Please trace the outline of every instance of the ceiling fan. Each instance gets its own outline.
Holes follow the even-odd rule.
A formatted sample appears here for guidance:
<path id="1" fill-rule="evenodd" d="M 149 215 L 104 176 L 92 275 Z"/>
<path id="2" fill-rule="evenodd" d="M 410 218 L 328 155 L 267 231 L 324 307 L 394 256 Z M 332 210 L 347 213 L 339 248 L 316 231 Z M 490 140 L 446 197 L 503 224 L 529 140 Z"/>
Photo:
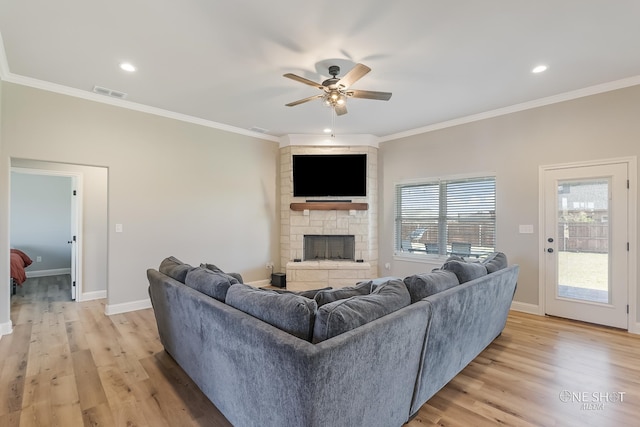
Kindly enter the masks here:
<path id="1" fill-rule="evenodd" d="M 336 77 L 340 72 L 340 67 L 335 65 L 329 66 L 329 73 L 332 77 L 326 80 L 321 83 L 317 83 L 303 77 L 290 73 L 284 74 L 283 76 L 317 88 L 323 91 L 323 93 L 302 99 L 287 104 L 285 105 L 291 107 L 316 99 L 322 99 L 325 104 L 333 108 L 337 115 L 343 115 L 347 113 L 346 104 L 346 99 L 350 97 L 368 99 L 388 101 L 391 97 L 393 93 L 387 92 L 357 90 L 349 89 L 349 87 L 372 70 L 363 64 L 359 63 L 345 75 L 341 78 Z"/>

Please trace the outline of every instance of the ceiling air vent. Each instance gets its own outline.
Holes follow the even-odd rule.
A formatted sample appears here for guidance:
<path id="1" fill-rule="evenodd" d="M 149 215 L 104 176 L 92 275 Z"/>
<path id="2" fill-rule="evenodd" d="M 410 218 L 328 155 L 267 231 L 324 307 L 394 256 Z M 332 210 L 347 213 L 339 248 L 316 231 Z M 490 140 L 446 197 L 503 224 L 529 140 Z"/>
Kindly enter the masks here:
<path id="1" fill-rule="evenodd" d="M 93 91 L 95 93 L 103 95 L 121 99 L 125 99 L 127 97 L 127 93 L 122 92 L 98 86 L 94 86 Z"/>
<path id="2" fill-rule="evenodd" d="M 250 130 L 255 132 L 262 133 L 267 133 L 268 131 L 267 129 L 256 126 L 254 126 L 250 128 Z"/>

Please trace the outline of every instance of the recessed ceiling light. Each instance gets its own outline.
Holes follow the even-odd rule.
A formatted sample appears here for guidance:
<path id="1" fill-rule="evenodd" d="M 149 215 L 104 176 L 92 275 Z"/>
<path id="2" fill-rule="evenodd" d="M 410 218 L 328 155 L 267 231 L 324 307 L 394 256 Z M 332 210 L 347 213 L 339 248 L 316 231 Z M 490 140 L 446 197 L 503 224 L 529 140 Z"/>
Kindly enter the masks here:
<path id="1" fill-rule="evenodd" d="M 539 65 L 532 69 L 532 73 L 540 73 L 546 71 L 548 67 L 545 65 Z"/>
<path id="2" fill-rule="evenodd" d="M 125 71 L 130 72 L 134 72 L 136 71 L 136 67 L 130 63 L 126 63 L 126 62 L 120 64 L 120 68 Z"/>
<path id="3" fill-rule="evenodd" d="M 331 133 L 331 129 L 330 128 L 326 128 L 322 131 L 325 133 Z"/>

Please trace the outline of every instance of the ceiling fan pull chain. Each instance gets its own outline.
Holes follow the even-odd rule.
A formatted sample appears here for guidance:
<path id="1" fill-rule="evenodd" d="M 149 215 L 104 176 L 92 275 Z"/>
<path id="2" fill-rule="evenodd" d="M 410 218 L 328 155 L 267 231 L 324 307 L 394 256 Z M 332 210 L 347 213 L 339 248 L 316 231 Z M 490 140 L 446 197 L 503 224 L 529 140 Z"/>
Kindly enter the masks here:
<path id="1" fill-rule="evenodd" d="M 330 108 L 331 114 L 331 138 L 335 138 L 335 115 L 336 117 L 335 108 L 333 107 Z"/>

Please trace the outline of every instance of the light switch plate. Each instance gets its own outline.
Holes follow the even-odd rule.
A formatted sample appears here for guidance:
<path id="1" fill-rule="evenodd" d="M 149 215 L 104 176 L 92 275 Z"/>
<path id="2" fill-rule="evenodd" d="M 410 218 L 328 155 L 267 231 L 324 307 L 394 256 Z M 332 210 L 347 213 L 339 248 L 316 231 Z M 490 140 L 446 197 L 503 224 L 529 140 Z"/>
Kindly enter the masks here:
<path id="1" fill-rule="evenodd" d="M 123 232 L 123 225 L 121 224 L 116 224 L 115 227 L 115 231 L 119 233 Z"/>
<path id="2" fill-rule="evenodd" d="M 519 225 L 519 233 L 524 234 L 532 234 L 534 231 L 533 225 Z"/>

